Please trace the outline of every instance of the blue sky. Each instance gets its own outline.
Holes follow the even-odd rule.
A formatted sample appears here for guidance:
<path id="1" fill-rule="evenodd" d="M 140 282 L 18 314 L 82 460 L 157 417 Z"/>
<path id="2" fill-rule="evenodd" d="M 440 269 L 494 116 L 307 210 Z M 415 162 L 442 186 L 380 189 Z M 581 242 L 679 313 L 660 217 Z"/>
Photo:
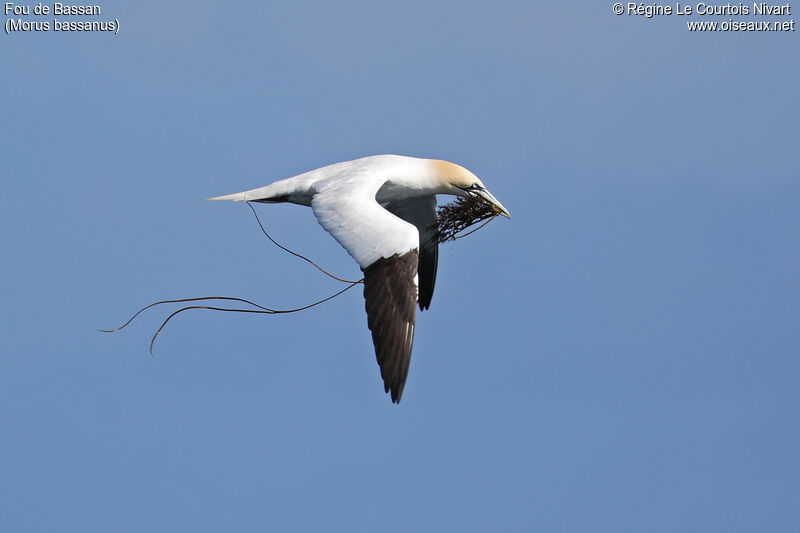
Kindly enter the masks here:
<path id="1" fill-rule="evenodd" d="M 356 3 L 180 3 L 167 0 L 101 4 L 104 19 L 119 18 L 120 34 L 3 34 L 0 42 L 3 258 L 2 355 L 0 359 L 0 531 L 489 531 L 795 531 L 800 520 L 798 315 L 800 311 L 800 173 L 797 162 L 800 41 L 795 33 L 689 33 L 683 17 L 613 16 L 610 2 L 464 4 L 453 2 Z M 335 283 L 266 242 L 245 205 L 202 202 L 207 197 L 254 187 L 326 164 L 380 152 L 452 159 L 476 172 L 513 215 L 443 249 L 432 308 L 419 316 L 409 380 L 399 407 L 383 393 L 359 289 L 314 310 L 287 316 L 249 316 L 200 312 L 182 314 L 163 332 L 151 358 L 146 347 L 167 310 L 150 311 L 122 333 L 102 335 L 96 329 L 117 326 L 139 307 L 158 299 L 216 294 L 245 297 L 275 308 L 302 305 L 339 289 Z M 343 276 L 359 276 L 358 267 L 302 206 L 261 206 L 258 213 L 275 238 Z"/>

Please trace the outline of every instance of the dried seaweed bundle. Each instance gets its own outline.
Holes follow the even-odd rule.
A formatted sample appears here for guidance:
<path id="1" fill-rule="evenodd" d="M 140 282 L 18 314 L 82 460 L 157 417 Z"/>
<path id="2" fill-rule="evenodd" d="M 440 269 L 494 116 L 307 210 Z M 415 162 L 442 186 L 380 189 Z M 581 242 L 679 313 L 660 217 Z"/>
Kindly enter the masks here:
<path id="1" fill-rule="evenodd" d="M 458 235 L 468 228 L 481 222 L 490 220 L 501 213 L 496 208 L 479 197 L 471 196 L 467 197 L 457 197 L 455 201 L 438 207 L 438 228 L 439 232 L 438 243 L 444 243 L 466 235 Z"/>

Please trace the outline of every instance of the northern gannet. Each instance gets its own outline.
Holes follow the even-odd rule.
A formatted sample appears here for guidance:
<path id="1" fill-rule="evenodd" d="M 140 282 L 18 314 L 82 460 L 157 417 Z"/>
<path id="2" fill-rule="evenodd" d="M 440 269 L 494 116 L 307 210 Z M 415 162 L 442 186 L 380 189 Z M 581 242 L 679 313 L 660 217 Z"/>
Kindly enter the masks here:
<path id="1" fill-rule="evenodd" d="M 438 261 L 436 194 L 449 194 L 463 197 L 478 196 L 492 205 L 508 219 L 510 214 L 473 173 L 461 166 L 447 161 L 395 155 L 376 155 L 330 165 L 251 190 L 215 197 L 209 199 L 274 203 L 288 202 L 311 207 L 318 221 L 345 249 L 359 265 L 364 274 L 364 297 L 368 321 L 385 389 L 394 403 L 399 403 L 407 376 L 414 337 L 416 305 L 422 310 L 429 308 L 434 287 Z"/>

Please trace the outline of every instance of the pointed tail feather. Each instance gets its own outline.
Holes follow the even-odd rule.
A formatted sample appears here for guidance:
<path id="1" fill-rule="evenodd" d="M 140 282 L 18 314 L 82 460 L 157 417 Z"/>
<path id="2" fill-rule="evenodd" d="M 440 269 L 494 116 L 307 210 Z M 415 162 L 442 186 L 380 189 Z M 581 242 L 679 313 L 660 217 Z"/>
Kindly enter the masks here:
<path id="1" fill-rule="evenodd" d="M 290 202 L 305 205 L 310 205 L 311 199 L 315 191 L 311 185 L 310 180 L 298 179 L 306 176 L 304 175 L 299 177 L 284 179 L 262 187 L 235 193 L 209 198 L 207 200 L 218 200 L 247 201 L 270 203 Z"/>
<path id="2" fill-rule="evenodd" d="M 240 192 L 231 194 L 218 196 L 216 197 L 206 198 L 206 200 L 211 201 L 223 200 L 242 201 L 246 201 L 246 192 Z"/>

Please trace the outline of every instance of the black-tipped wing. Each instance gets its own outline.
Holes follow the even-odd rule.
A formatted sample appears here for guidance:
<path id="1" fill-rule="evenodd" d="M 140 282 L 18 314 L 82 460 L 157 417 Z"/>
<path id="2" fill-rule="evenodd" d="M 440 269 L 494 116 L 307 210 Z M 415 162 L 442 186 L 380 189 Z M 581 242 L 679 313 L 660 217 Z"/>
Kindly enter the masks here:
<path id="1" fill-rule="evenodd" d="M 388 258 L 381 258 L 364 269 L 364 288 L 365 306 L 368 318 L 368 326 L 371 331 L 377 359 L 381 372 L 386 392 L 390 392 L 393 403 L 399 403 L 408 373 L 414 335 L 417 294 L 417 272 L 419 257 L 417 249 L 403 254 L 396 254 Z"/>
<path id="2" fill-rule="evenodd" d="M 385 205 L 386 209 L 397 216 L 416 226 L 419 232 L 419 264 L 418 268 L 419 278 L 419 306 L 422 311 L 429 308 L 434 290 L 438 265 L 438 227 L 437 222 L 436 199 L 435 195 L 402 199 L 390 202 Z"/>
<path id="3" fill-rule="evenodd" d="M 436 236 L 420 245 L 421 249 L 419 260 L 419 306 L 421 310 L 425 310 L 429 308 L 434 290 L 438 265 L 438 243 Z"/>

